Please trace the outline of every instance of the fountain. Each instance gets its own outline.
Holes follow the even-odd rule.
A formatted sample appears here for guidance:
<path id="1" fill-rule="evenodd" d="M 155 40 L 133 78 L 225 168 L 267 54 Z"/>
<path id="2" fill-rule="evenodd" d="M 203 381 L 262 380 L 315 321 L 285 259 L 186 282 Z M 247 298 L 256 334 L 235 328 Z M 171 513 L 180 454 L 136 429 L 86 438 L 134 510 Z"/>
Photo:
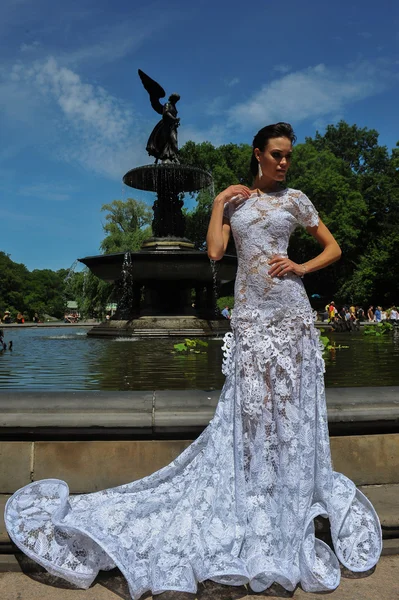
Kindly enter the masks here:
<path id="1" fill-rule="evenodd" d="M 185 237 L 185 220 L 182 211 L 183 204 L 182 193 L 198 191 L 213 184 L 211 173 L 197 167 L 180 163 L 177 142 L 177 129 L 181 121 L 177 116 L 176 102 L 181 98 L 178 94 L 172 94 L 163 106 L 160 101 L 166 94 L 162 87 L 139 69 L 141 80 L 150 97 L 151 105 L 162 117 L 149 137 L 147 148 L 149 155 L 155 157 L 155 163 L 135 168 L 124 175 L 123 182 L 132 188 L 155 192 L 157 196 L 153 206 L 154 215 L 152 223 L 153 236 L 143 242 L 139 251 L 132 251 L 88 257 L 80 259 L 94 274 L 105 281 L 115 283 L 120 292 L 117 311 L 112 319 L 94 327 L 88 334 L 95 336 L 141 335 L 162 336 L 212 335 L 229 330 L 229 322 L 219 314 L 215 301 L 225 286 L 231 286 L 236 274 L 237 258 L 226 254 L 218 263 L 209 259 L 206 252 L 195 249 L 193 243 Z M 191 301 L 193 288 L 195 292 L 195 302 Z"/>

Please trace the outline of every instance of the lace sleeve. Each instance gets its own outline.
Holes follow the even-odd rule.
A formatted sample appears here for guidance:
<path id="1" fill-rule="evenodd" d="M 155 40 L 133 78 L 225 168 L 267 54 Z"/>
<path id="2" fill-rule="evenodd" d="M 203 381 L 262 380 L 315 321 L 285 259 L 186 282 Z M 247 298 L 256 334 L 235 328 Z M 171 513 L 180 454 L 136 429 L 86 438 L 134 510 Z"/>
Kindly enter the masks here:
<path id="1" fill-rule="evenodd" d="M 319 217 L 318 212 L 313 204 L 307 196 L 302 192 L 297 199 L 296 197 L 296 218 L 299 224 L 304 227 L 315 226 L 319 225 Z"/>

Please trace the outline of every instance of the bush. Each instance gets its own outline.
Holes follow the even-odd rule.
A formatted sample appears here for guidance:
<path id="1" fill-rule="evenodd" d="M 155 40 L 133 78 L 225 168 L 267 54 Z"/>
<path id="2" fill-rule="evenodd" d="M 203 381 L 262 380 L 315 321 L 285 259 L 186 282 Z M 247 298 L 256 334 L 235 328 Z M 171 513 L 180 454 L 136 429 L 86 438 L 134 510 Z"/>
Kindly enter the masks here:
<path id="1" fill-rule="evenodd" d="M 217 299 L 217 306 L 220 311 L 224 309 L 227 305 L 228 306 L 230 310 L 234 308 L 234 296 L 227 296 L 225 297 L 221 297 Z"/>

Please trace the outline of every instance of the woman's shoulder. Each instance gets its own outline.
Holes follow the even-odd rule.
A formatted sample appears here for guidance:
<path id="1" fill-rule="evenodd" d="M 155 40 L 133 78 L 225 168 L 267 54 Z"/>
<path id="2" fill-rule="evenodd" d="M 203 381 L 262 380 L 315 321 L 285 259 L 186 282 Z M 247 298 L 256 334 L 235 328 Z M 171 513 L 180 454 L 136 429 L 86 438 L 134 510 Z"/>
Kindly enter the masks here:
<path id="1" fill-rule="evenodd" d="M 304 192 L 301 190 L 294 188 L 288 187 L 287 186 L 286 191 L 290 196 L 294 197 L 298 197 L 305 196 Z"/>

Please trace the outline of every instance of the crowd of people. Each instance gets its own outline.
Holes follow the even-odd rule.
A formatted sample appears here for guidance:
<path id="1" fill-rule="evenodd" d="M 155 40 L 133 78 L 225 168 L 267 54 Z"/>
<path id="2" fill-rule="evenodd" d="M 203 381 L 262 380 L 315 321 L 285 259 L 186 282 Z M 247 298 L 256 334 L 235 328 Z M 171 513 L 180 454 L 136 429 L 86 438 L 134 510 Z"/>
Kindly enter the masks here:
<path id="1" fill-rule="evenodd" d="M 333 300 L 325 306 L 325 311 L 318 313 L 318 317 L 322 322 L 326 321 L 333 325 L 340 325 L 345 324 L 347 329 L 356 329 L 360 322 L 377 322 L 387 321 L 393 324 L 399 324 L 399 309 L 394 305 L 384 310 L 381 306 L 376 306 L 370 305 L 366 312 L 361 305 L 343 305 L 339 310 Z M 221 312 L 225 318 L 230 319 L 233 311 L 229 309 L 229 306 L 225 306 Z"/>
<path id="2" fill-rule="evenodd" d="M 18 324 L 24 324 L 26 320 L 25 316 L 22 312 L 18 311 L 15 317 L 15 318 L 12 316 L 10 311 L 5 309 L 4 314 L 2 318 L 0 314 L 0 323 L 9 324 L 16 322 Z M 37 312 L 35 312 L 33 317 L 32 320 L 34 323 L 39 323 L 41 322 L 39 316 Z"/>
<path id="3" fill-rule="evenodd" d="M 73 312 L 67 313 L 67 311 L 64 315 L 64 323 L 77 323 L 80 319 L 80 314 L 75 311 Z"/>
<path id="4" fill-rule="evenodd" d="M 361 306 L 357 305 L 345 305 L 338 309 L 333 300 L 325 306 L 325 311 L 319 314 L 321 320 L 335 325 L 345 323 L 348 329 L 352 329 L 361 322 L 380 322 L 387 321 L 393 324 L 399 324 L 399 312 L 396 306 L 394 305 L 384 310 L 381 306 L 376 306 L 370 305 L 367 311 Z"/>

